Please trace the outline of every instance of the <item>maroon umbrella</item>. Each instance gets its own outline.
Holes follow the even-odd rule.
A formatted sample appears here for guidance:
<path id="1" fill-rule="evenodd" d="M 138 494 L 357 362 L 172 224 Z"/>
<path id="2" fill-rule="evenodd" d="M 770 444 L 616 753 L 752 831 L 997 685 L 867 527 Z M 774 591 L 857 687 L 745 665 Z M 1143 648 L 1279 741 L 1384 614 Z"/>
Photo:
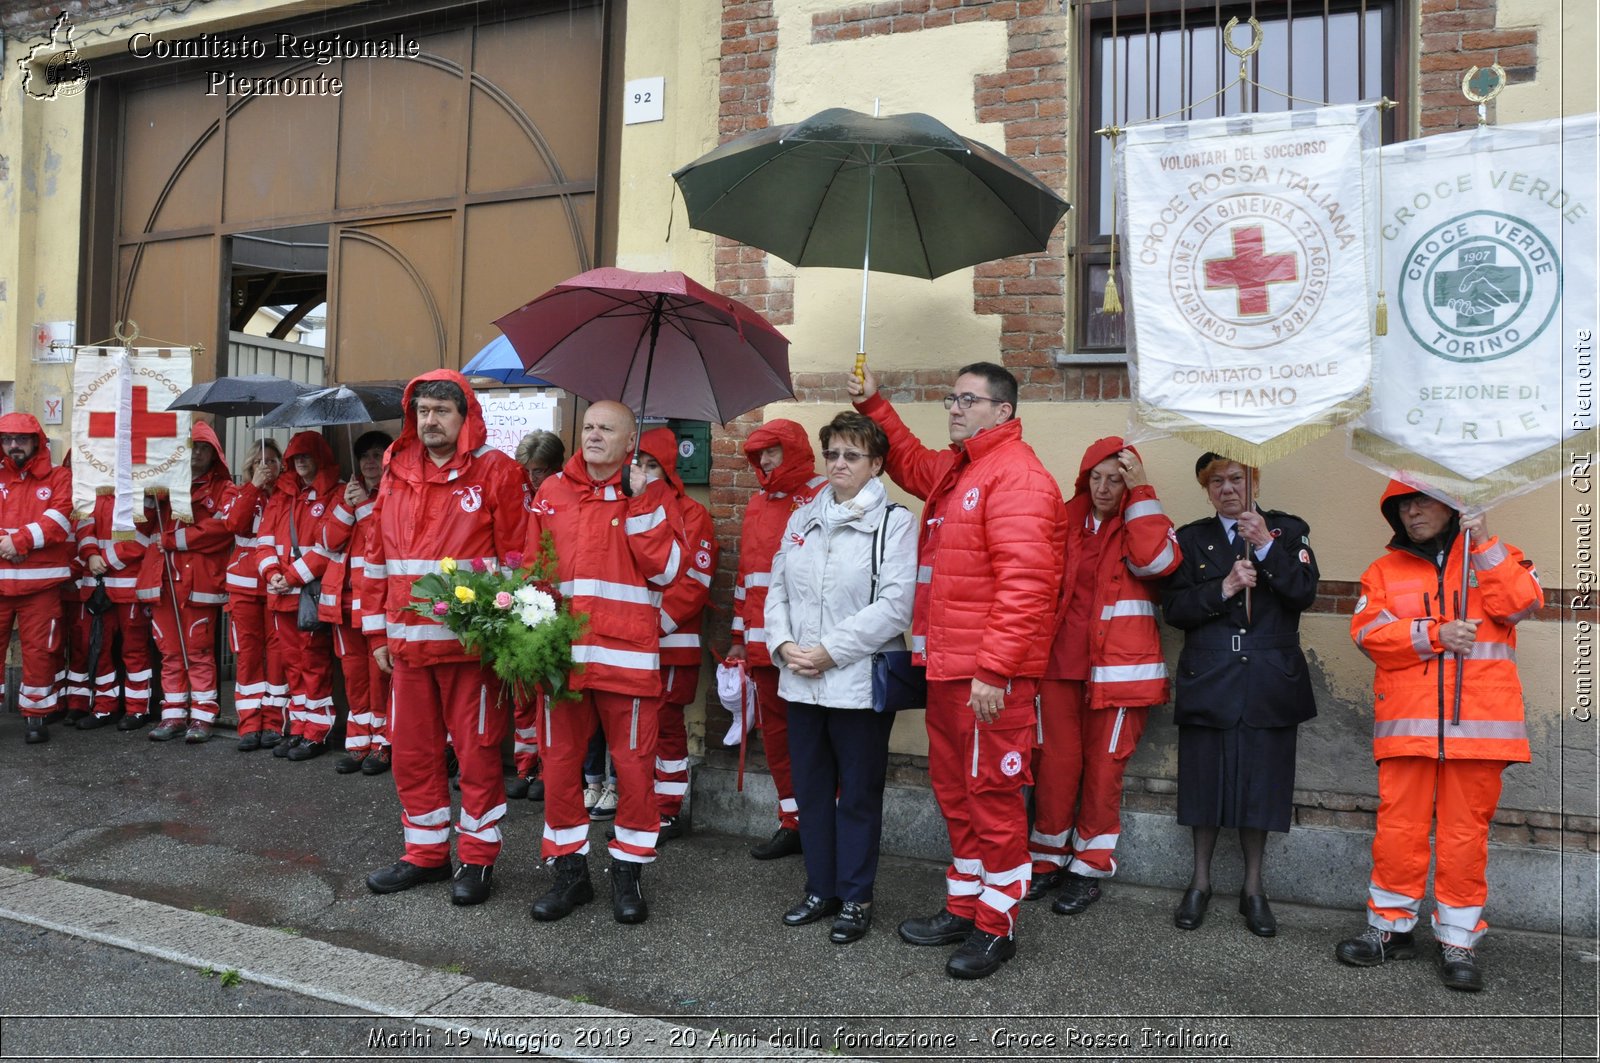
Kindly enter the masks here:
<path id="1" fill-rule="evenodd" d="M 678 272 L 645 273 L 603 267 L 573 277 L 495 322 L 513 345 L 529 373 L 591 401 L 610 399 L 622 402 L 641 416 L 726 422 L 766 403 L 793 396 L 787 361 L 788 340 L 752 309 L 706 288 Z"/>

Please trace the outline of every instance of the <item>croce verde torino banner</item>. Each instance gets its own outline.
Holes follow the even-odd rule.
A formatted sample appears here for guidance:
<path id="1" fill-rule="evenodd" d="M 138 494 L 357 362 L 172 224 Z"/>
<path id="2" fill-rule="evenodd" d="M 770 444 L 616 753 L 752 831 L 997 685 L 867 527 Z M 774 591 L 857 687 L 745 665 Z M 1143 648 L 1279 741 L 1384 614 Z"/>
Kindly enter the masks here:
<path id="1" fill-rule="evenodd" d="M 1376 340 L 1371 407 L 1353 434 L 1353 449 L 1380 469 L 1426 483 L 1462 503 L 1487 503 L 1561 473 L 1560 443 L 1593 425 L 1592 331 L 1596 324 L 1596 167 L 1597 115 L 1474 129 L 1381 148 L 1382 209 L 1378 246 L 1391 309 L 1388 334 Z"/>
<path id="2" fill-rule="evenodd" d="M 1369 204 L 1364 149 L 1377 147 L 1377 107 L 1368 104 L 1129 127 L 1118 155 L 1119 185 L 1137 416 L 1146 423 L 1253 464 L 1279 456 L 1361 412 L 1369 374 L 1374 298 L 1369 283 Z"/>

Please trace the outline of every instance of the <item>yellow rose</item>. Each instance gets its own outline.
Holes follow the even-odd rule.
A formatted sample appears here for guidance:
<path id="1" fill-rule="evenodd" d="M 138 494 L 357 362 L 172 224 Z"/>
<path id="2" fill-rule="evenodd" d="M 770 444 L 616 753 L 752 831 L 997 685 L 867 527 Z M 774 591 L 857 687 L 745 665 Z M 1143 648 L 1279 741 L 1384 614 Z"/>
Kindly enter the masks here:
<path id="1" fill-rule="evenodd" d="M 455 587 L 455 596 L 457 600 L 463 603 L 470 603 L 474 601 L 476 597 L 475 591 L 470 587 L 463 585 Z"/>
<path id="2" fill-rule="evenodd" d="M 445 557 L 439 562 L 441 572 L 447 575 L 452 574 L 457 570 L 457 562 L 451 557 Z"/>

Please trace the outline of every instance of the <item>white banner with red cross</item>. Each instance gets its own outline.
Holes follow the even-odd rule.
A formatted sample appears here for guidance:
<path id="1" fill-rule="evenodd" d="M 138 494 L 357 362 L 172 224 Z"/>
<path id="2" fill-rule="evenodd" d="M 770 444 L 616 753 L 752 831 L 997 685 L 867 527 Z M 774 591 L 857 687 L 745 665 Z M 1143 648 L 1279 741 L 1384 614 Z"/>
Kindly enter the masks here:
<path id="1" fill-rule="evenodd" d="M 169 495 L 174 516 L 191 521 L 189 444 L 190 414 L 164 411 L 192 382 L 192 352 L 186 348 L 80 347 L 75 360 L 73 430 L 74 509 L 80 514 L 91 514 L 98 494 L 115 493 L 113 527 L 116 532 L 132 532 L 134 520 L 142 515 L 146 493 Z"/>
<path id="2" fill-rule="evenodd" d="M 1593 334 L 1596 324 L 1597 116 L 1592 114 L 1517 125 L 1484 127 L 1397 144 L 1382 149 L 1383 215 L 1379 220 L 1379 251 L 1391 309 L 1389 334 L 1378 339 L 1370 408 L 1351 436 L 1356 456 L 1394 477 L 1431 486 L 1457 503 L 1483 506 L 1564 473 L 1563 441 L 1594 427 Z"/>
<path id="3" fill-rule="evenodd" d="M 1127 277 L 1128 332 L 1137 415 L 1148 424 L 1254 465 L 1287 452 L 1362 411 L 1370 364 L 1373 309 L 1363 150 L 1377 145 L 1378 111 L 1374 104 L 1130 126 L 1117 153 L 1121 254 Z"/>

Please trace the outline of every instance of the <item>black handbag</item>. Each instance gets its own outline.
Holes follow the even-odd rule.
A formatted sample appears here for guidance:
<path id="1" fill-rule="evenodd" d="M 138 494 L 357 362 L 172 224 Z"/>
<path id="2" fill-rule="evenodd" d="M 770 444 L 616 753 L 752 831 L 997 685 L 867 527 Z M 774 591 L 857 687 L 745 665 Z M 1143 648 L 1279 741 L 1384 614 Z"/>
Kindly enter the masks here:
<path id="1" fill-rule="evenodd" d="M 321 579 L 313 579 L 301 585 L 298 598 L 296 626 L 298 630 L 305 632 L 319 632 L 327 629 L 329 625 L 318 617 L 321 593 Z M 291 557 L 297 561 L 301 556 L 294 518 L 294 499 L 289 501 L 289 517 L 291 537 Z"/>
<path id="2" fill-rule="evenodd" d="M 877 652 L 872 657 L 872 707 L 875 712 L 895 712 L 905 709 L 917 709 L 927 707 L 927 684 L 925 667 L 913 663 L 913 651 L 900 649 Z M 871 599 L 875 600 L 878 594 L 879 568 L 885 547 L 886 531 L 889 514 L 900 506 L 891 503 L 875 533 L 871 551 Z"/>

